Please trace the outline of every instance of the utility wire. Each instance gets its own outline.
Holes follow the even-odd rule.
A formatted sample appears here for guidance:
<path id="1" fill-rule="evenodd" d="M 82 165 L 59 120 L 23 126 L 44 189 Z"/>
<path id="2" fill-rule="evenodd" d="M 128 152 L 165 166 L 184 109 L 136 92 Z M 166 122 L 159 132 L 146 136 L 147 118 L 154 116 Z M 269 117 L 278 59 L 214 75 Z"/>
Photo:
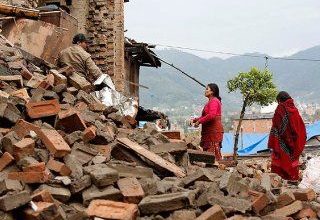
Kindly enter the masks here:
<path id="1" fill-rule="evenodd" d="M 180 72 L 186 76 L 194 81 L 200 85 L 205 88 L 206 86 L 198 80 L 190 75 L 188 74 L 184 71 L 172 64 L 168 62 L 157 56 L 153 55 L 154 56 L 164 63 L 172 67 Z"/>
<path id="2" fill-rule="evenodd" d="M 255 58 L 270 59 L 278 60 L 297 61 L 305 61 L 316 62 L 320 62 L 320 59 L 299 58 L 294 58 L 278 57 L 266 56 L 262 55 L 246 54 L 242 54 L 229 52 L 217 51 L 200 49 L 185 47 L 168 45 L 158 44 L 149 44 L 152 45 L 169 48 L 186 50 L 202 52 L 205 52 L 219 54 L 236 56 L 251 57 Z"/>

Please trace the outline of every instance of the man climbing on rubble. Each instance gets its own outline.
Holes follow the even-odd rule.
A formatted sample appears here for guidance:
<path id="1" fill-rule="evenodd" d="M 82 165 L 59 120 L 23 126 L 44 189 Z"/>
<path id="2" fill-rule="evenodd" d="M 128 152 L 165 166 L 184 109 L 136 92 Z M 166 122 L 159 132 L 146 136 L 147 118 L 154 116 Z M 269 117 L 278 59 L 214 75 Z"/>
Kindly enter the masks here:
<path id="1" fill-rule="evenodd" d="M 92 59 L 91 56 L 86 50 L 88 46 L 88 41 L 85 36 L 84 34 L 79 34 L 75 35 L 72 42 L 74 45 L 67 48 L 61 51 L 58 58 L 58 66 L 63 67 L 68 65 L 73 67 L 76 71 L 92 83 L 102 75 L 102 72 Z"/>

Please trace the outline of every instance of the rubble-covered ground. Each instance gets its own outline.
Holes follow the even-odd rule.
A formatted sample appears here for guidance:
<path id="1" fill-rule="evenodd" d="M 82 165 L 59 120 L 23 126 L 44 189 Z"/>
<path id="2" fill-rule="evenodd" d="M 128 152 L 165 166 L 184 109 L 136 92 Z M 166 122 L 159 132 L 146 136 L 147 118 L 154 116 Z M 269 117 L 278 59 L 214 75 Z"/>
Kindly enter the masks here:
<path id="1" fill-rule="evenodd" d="M 54 220 L 107 219 L 160 219 L 181 220 L 196 219 L 201 220 L 240 219 L 318 219 L 320 215 L 320 206 L 315 192 L 311 189 L 299 189 L 293 185 L 289 185 L 278 176 L 269 172 L 269 161 L 265 159 L 240 161 L 236 167 L 228 167 L 224 165 L 215 165 L 212 154 L 195 150 L 196 146 L 184 141 L 171 139 L 156 130 L 151 124 L 147 124 L 144 129 L 133 129 L 136 122 L 133 118 L 121 116 L 114 107 L 106 107 L 90 93 L 92 86 L 70 68 L 54 69 L 23 55 L 20 51 L 12 46 L 5 38 L 0 37 L 0 141 L 1 145 L 0 164 L 0 219 Z"/>

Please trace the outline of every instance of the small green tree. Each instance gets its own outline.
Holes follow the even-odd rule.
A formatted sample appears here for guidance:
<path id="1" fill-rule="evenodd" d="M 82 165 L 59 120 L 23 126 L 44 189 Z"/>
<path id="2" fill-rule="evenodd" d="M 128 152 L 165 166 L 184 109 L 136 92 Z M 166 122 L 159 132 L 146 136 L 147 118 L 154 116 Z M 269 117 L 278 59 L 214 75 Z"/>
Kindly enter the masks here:
<path id="1" fill-rule="evenodd" d="M 229 92 L 234 92 L 239 90 L 242 95 L 243 102 L 239 120 L 235 136 L 234 145 L 234 159 L 237 160 L 238 142 L 241 125 L 245 114 L 246 107 L 250 106 L 256 103 L 262 106 L 266 106 L 274 102 L 276 97 L 277 93 L 276 87 L 272 81 L 273 75 L 267 69 L 262 71 L 256 68 L 251 68 L 250 72 L 240 72 L 235 78 L 228 81 L 227 85 Z"/>

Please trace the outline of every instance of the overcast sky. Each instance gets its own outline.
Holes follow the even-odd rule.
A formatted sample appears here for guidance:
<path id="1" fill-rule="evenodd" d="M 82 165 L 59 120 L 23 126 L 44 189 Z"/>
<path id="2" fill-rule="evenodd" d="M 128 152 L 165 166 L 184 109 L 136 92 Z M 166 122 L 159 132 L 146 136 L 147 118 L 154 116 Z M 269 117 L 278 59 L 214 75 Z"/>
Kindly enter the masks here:
<path id="1" fill-rule="evenodd" d="M 130 37 L 143 42 L 196 48 L 210 50 L 231 52 L 238 53 L 257 52 L 266 53 L 273 56 L 281 56 L 290 55 L 300 50 L 306 49 L 313 46 L 320 45 L 320 0 L 269 0 L 265 1 L 259 0 L 130 0 L 130 2 L 125 4 L 125 29 L 127 29 L 126 36 Z M 216 54 L 202 53 L 195 53 L 204 57 L 221 56 Z"/>

